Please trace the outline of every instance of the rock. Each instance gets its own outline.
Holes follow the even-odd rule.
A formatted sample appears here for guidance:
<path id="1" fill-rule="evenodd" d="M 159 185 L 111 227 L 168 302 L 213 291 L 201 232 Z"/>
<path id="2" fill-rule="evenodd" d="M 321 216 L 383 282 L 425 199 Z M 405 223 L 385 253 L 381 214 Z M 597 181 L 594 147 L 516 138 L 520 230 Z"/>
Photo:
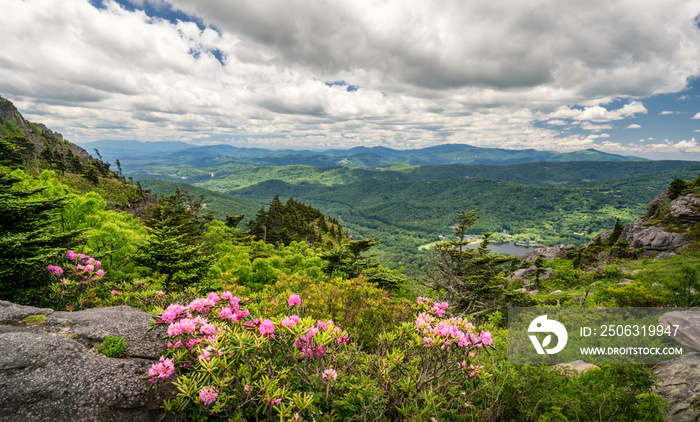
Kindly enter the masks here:
<path id="1" fill-rule="evenodd" d="M 554 365 L 556 367 L 563 368 L 575 371 L 577 374 L 587 370 L 594 369 L 600 369 L 599 367 L 593 364 L 587 363 L 581 360 L 577 360 L 572 362 L 562 363 Z"/>
<path id="2" fill-rule="evenodd" d="M 156 391 L 147 380 L 142 380 L 163 349 L 159 336 L 163 336 L 163 331 L 146 333 L 150 314 L 125 306 L 87 310 L 71 313 L 35 308 L 0 301 L 0 316 L 8 325 L 0 326 L 0 416 L 3 421 L 140 421 L 157 421 L 164 415 L 160 407 L 164 399 L 170 397 L 174 390 L 172 384 L 162 383 Z M 93 345 L 108 335 L 122 336 L 126 339 L 130 356 L 123 358 L 110 358 L 95 352 Z M 43 324 L 28 324 L 21 322 L 28 315 L 48 315 Z M 184 420 L 183 417 L 170 417 L 169 420 Z"/>
<path id="3" fill-rule="evenodd" d="M 0 301 L 0 324 L 8 324 L 21 321 L 28 316 L 39 315 L 48 315 L 54 312 L 54 310 L 47 308 L 39 308 L 11 303 L 6 301 Z"/>
<path id="4" fill-rule="evenodd" d="M 647 250 L 659 251 L 678 250 L 688 245 L 688 243 L 683 234 L 679 233 L 665 231 L 662 227 L 654 226 L 644 226 L 636 223 L 628 226 L 623 230 L 621 237 L 627 240 L 633 248 L 643 248 Z"/>
<path id="5" fill-rule="evenodd" d="M 555 290 L 555 291 L 549 293 L 550 295 L 559 294 L 563 292 L 560 290 Z"/>
<path id="6" fill-rule="evenodd" d="M 511 280 L 521 279 L 522 280 L 527 280 L 532 276 L 534 276 L 537 269 L 537 267 L 533 265 L 529 267 L 516 270 L 513 273 L 510 277 Z"/>
<path id="7" fill-rule="evenodd" d="M 150 327 L 152 316 L 145 312 L 128 306 L 113 306 L 115 307 L 96 308 L 75 312 L 56 312 L 50 315 L 46 322 L 47 325 L 64 324 L 70 324 L 73 332 L 86 344 L 91 345 L 102 342 L 107 335 L 123 337 L 127 343 L 127 349 L 126 353 L 130 356 L 151 359 L 157 359 L 167 350 L 162 338 L 165 334 L 163 329 L 147 332 Z"/>
<path id="8" fill-rule="evenodd" d="M 653 212 L 655 210 L 666 201 L 668 200 L 668 191 L 666 190 L 659 194 L 654 197 L 646 206 L 646 210 L 649 212 Z"/>
<path id="9" fill-rule="evenodd" d="M 660 364 L 654 368 L 654 372 L 661 380 L 655 387 L 654 391 L 669 402 L 668 412 L 664 420 L 671 422 L 696 422 L 700 416 L 700 413 L 693 403 L 696 398 L 700 396 L 700 353 L 694 352 L 683 356 L 668 363 Z"/>
<path id="10" fill-rule="evenodd" d="M 674 253 L 662 252 L 661 251 L 654 259 L 654 260 L 665 259 L 673 257 L 678 255 Z"/>
<path id="11" fill-rule="evenodd" d="M 532 290 L 528 292 L 528 293 L 532 295 L 536 295 L 538 292 L 538 290 Z"/>
<path id="12" fill-rule="evenodd" d="M 545 248 L 537 248 L 530 251 L 523 256 L 523 261 L 533 262 L 540 256 L 538 255 L 543 255 L 545 260 L 552 260 L 556 258 L 566 258 L 563 250 L 559 247 L 547 247 Z"/>
<path id="13" fill-rule="evenodd" d="M 681 223 L 688 224 L 693 224 L 700 221 L 700 211 L 695 210 L 700 206 L 700 197 L 696 197 L 692 194 L 681 197 L 679 197 L 672 201 L 669 206 L 669 210 L 672 216 L 676 217 Z"/>
<path id="14" fill-rule="evenodd" d="M 700 311 L 675 311 L 664 314 L 659 318 L 659 322 L 662 326 L 671 325 L 679 325 L 680 327 L 675 335 L 674 339 L 683 345 L 700 352 Z"/>
<path id="15" fill-rule="evenodd" d="M 631 284 L 633 280 L 626 278 L 623 279 L 623 280 L 617 283 L 617 285 L 626 285 Z"/>

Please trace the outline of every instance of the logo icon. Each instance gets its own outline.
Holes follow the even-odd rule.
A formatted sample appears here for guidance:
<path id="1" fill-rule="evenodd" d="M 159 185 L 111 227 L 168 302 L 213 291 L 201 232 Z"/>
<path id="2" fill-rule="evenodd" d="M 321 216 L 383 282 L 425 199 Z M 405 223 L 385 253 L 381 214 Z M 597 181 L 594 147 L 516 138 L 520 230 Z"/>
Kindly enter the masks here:
<path id="1" fill-rule="evenodd" d="M 548 320 L 546 315 L 541 315 L 533 320 L 529 325 L 528 332 L 541 333 L 553 333 L 557 338 L 557 342 L 556 347 L 544 350 L 550 344 L 552 339 L 552 335 L 547 335 L 543 340 L 541 345 L 535 335 L 528 335 L 538 354 L 554 354 L 560 352 L 565 346 L 568 340 L 568 334 L 565 327 L 562 324 L 555 320 Z"/>

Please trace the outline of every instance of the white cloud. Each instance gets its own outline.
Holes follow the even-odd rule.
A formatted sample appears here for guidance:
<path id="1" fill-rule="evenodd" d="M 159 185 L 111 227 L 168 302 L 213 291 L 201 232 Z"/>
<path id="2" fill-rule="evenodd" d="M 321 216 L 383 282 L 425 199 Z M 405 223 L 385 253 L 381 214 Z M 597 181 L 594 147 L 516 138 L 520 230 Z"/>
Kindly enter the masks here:
<path id="1" fill-rule="evenodd" d="M 667 115 L 680 114 L 680 112 L 674 111 L 662 111 L 658 114 L 661 115 Z"/>
<path id="2" fill-rule="evenodd" d="M 700 113 L 696 113 L 691 119 L 700 119 Z"/>
<path id="3" fill-rule="evenodd" d="M 0 17 L 0 93 L 14 101 L 26 116 L 61 131 L 71 140 L 117 139 L 192 140 L 217 135 L 283 147 L 292 145 L 341 146 L 376 143 L 397 147 L 425 146 L 445 142 L 462 142 L 476 145 L 570 150 L 596 146 L 610 122 L 648 113 L 640 97 L 683 90 L 689 77 L 700 73 L 700 32 L 694 24 L 697 9 L 683 0 L 561 2 L 543 7 L 534 2 L 504 1 L 447 2 L 439 6 L 416 0 L 361 0 L 350 2 L 278 0 L 233 3 L 228 0 L 170 1 L 174 6 L 216 28 L 201 30 L 194 22 L 173 22 L 125 10 L 109 0 L 101 10 L 82 0 L 8 0 Z M 596 133 L 592 136 L 567 133 L 569 119 Z M 164 6 L 163 0 L 129 0 L 134 5 Z M 325 84 L 336 80 L 360 87 L 349 93 L 346 86 Z M 609 110 L 604 106 L 622 97 L 627 104 Z"/>
<path id="4" fill-rule="evenodd" d="M 626 129 L 637 129 L 641 128 L 641 125 L 637 124 L 631 124 L 627 126 Z"/>

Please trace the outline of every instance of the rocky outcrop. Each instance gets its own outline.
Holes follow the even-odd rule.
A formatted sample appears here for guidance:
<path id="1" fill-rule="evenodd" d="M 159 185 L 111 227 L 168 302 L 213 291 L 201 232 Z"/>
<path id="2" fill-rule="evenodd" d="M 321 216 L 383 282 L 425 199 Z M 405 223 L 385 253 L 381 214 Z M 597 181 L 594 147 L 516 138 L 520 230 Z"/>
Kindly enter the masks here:
<path id="1" fill-rule="evenodd" d="M 537 268 L 534 264 L 532 266 L 514 271 L 510 278 L 512 281 L 520 280 L 524 281 L 527 286 L 533 283 L 535 278 L 536 278 Z M 553 270 L 550 266 L 542 271 L 539 277 L 542 280 L 550 279 L 552 276 L 552 272 Z"/>
<path id="2" fill-rule="evenodd" d="M 654 368 L 654 372 L 661 380 L 656 387 L 656 392 L 669 402 L 669 410 L 666 416 L 666 421 L 694 422 L 699 419 L 700 413 L 694 403 L 697 397 L 700 397 L 700 353 L 692 352 L 672 361 L 658 365 Z M 700 311 L 675 311 L 664 314 L 659 318 L 659 322 L 662 326 L 671 325 L 679 325 L 678 330 L 674 338 L 680 343 L 695 350 L 700 350 Z"/>
<path id="3" fill-rule="evenodd" d="M 638 222 L 625 227 L 620 237 L 627 240 L 633 248 L 642 248 L 653 251 L 664 251 L 677 250 L 681 249 L 689 244 L 682 233 L 668 232 L 661 227 L 657 226 L 645 226 Z"/>
<path id="4" fill-rule="evenodd" d="M 162 329 L 148 332 L 150 314 L 125 306 L 91 309 L 72 313 L 22 306 L 0 301 L 0 355 L 0 418 L 4 421 L 158 421 L 163 414 L 160 408 L 164 399 L 170 396 L 174 387 L 162 383 L 156 392 L 148 381 L 141 379 L 164 350 Z M 128 345 L 126 358 L 110 358 L 96 352 L 94 346 L 108 335 L 124 337 Z"/>
<path id="5" fill-rule="evenodd" d="M 693 194 L 689 194 L 685 196 L 677 198 L 670 203 L 669 207 L 669 211 L 673 217 L 676 217 L 682 224 L 692 224 L 700 222 L 700 203 L 700 197 L 697 197 Z"/>
<path id="6" fill-rule="evenodd" d="M 543 255 L 545 260 L 551 260 L 557 258 L 565 258 L 565 252 L 571 250 L 576 249 L 576 245 L 570 244 L 572 245 L 561 245 L 557 247 L 548 247 L 533 249 L 523 256 L 523 261 L 533 262 L 541 255 Z"/>
<path id="7" fill-rule="evenodd" d="M 656 393 L 669 402 L 668 412 L 664 420 L 671 422 L 696 422 L 700 418 L 700 413 L 694 404 L 695 399 L 700 396 L 700 353 L 694 352 L 668 363 L 656 365 L 654 372 L 660 379 L 655 388 Z"/>
<path id="8" fill-rule="evenodd" d="M 659 318 L 659 322 L 663 327 L 668 325 L 672 326 L 676 325 L 680 327 L 678 330 L 674 339 L 683 345 L 688 347 L 696 351 L 700 351 L 700 311 L 675 311 L 666 313 Z"/>

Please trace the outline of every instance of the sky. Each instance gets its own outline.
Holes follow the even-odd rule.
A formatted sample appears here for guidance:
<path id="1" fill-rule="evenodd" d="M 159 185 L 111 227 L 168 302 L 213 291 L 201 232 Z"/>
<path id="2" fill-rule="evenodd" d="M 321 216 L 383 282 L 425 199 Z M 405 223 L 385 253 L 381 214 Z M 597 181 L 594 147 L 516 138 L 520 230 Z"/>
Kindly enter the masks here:
<path id="1" fill-rule="evenodd" d="M 592 148 L 607 152 L 658 159 L 700 159 L 700 0 L 588 0 L 584 2 L 535 0 L 446 0 L 439 2 L 408 0 L 197 0 L 3 0 L 0 23 L 0 96 L 11 100 L 28 120 L 43 123 L 77 144 L 100 140 L 182 141 L 196 144 L 223 143 L 245 147 L 324 149 L 365 145 L 405 149 L 452 143 L 498 148 L 568 151 Z"/>

